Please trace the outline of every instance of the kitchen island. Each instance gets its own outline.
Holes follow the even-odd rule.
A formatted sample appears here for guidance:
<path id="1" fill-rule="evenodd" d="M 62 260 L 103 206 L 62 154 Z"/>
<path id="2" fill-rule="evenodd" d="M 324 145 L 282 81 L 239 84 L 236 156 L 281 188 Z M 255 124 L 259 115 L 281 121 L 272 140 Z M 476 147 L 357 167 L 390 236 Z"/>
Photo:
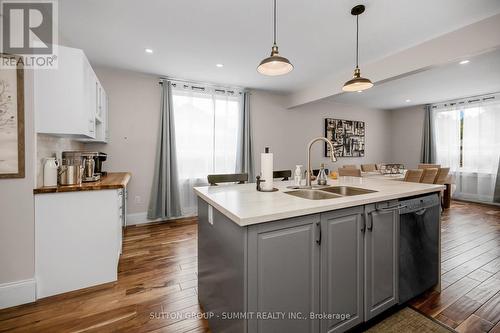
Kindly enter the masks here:
<path id="1" fill-rule="evenodd" d="M 199 231 L 198 238 L 198 289 L 200 302 L 206 312 L 213 332 L 343 332 L 374 317 L 398 303 L 399 259 L 399 201 L 404 198 L 416 198 L 433 195 L 435 202 L 444 186 L 342 176 L 340 180 L 329 180 L 327 188 L 310 197 L 327 197 L 329 193 L 340 193 L 329 199 L 313 200 L 298 196 L 303 192 L 287 188 L 292 182 L 276 182 L 277 192 L 257 192 L 254 184 L 213 186 L 194 188 L 198 198 Z M 439 287 L 439 270 L 436 270 L 436 287 Z M 439 214 L 432 217 L 439 221 Z"/>

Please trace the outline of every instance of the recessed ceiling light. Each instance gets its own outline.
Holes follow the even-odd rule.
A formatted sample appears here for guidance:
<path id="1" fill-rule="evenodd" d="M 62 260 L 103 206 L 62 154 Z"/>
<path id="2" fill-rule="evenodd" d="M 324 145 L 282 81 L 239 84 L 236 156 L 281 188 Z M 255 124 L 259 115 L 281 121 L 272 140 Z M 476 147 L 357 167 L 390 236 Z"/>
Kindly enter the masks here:
<path id="1" fill-rule="evenodd" d="M 463 60 L 458 63 L 462 65 L 469 63 L 471 61 L 469 60 Z"/>
<path id="2" fill-rule="evenodd" d="M 145 51 L 146 53 L 151 54 L 153 53 L 153 50 L 149 48 L 146 48 Z"/>
<path id="3" fill-rule="evenodd" d="M 406 99 L 405 102 L 408 103 L 412 101 L 410 99 Z"/>
<path id="4" fill-rule="evenodd" d="M 216 67 L 220 68 L 224 67 L 224 65 L 219 63 L 220 64 L 216 64 Z"/>
<path id="5" fill-rule="evenodd" d="M 364 92 L 361 90 L 356 91 L 359 93 L 360 93 Z"/>

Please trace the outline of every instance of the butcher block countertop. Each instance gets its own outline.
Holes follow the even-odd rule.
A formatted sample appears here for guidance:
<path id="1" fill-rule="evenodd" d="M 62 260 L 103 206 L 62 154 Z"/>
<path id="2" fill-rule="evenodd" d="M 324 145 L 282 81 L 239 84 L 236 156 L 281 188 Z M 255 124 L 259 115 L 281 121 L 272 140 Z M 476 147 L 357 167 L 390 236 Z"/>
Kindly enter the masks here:
<path id="1" fill-rule="evenodd" d="M 98 190 L 117 189 L 126 187 L 131 177 L 131 173 L 127 172 L 118 172 L 114 173 L 109 173 L 100 180 L 99 181 L 82 183 L 81 185 L 72 185 L 52 187 L 41 187 L 34 190 L 34 194 L 54 193 L 63 192 L 87 191 Z"/>

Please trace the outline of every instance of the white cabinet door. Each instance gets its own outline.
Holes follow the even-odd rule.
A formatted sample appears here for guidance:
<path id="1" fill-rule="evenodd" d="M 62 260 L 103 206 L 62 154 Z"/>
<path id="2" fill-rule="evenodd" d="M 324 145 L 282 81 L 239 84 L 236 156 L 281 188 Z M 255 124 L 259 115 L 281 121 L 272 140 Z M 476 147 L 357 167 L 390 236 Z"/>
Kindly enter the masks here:
<path id="1" fill-rule="evenodd" d="M 109 101 L 107 93 L 104 90 L 104 115 L 103 119 L 104 123 L 104 142 L 108 142 L 110 137 L 109 130 Z"/>
<path id="2" fill-rule="evenodd" d="M 62 136 L 67 136 L 84 141 L 95 140 L 103 142 L 105 138 L 104 113 L 104 104 L 105 92 L 91 66 L 82 50 L 66 47 L 59 45 L 58 68 L 47 70 L 38 70 L 34 72 L 35 82 L 34 92 L 35 98 L 36 132 L 41 133 L 52 134 Z"/>
<path id="3" fill-rule="evenodd" d="M 126 215 L 125 206 L 125 189 L 118 191 L 118 211 L 119 217 L 117 221 L 117 226 L 118 242 L 117 247 L 118 259 L 122 251 L 123 232 L 125 213 Z"/>
<path id="4" fill-rule="evenodd" d="M 37 283 L 37 298 L 41 298 L 117 280 L 117 265 L 119 257 L 119 247 L 121 243 L 120 202 L 119 190 L 101 190 L 99 191 L 88 191 L 40 194 L 35 195 L 35 275 Z"/>
<path id="5" fill-rule="evenodd" d="M 84 90 L 84 97 L 85 113 L 88 120 L 89 132 L 91 138 L 96 138 L 97 128 L 96 120 L 97 108 L 97 100 L 98 96 L 95 89 L 96 83 L 96 76 L 90 64 L 86 58 L 84 60 L 85 73 Z"/>
<path id="6" fill-rule="evenodd" d="M 60 46 L 58 58 L 58 67 L 54 69 L 40 70 L 34 71 L 34 88 L 36 127 L 37 133 L 43 133 L 61 135 L 73 135 L 83 137 L 92 137 L 90 130 L 88 113 L 85 109 L 85 78 L 86 74 L 85 61 L 85 56 L 82 50 Z"/>
<path id="7" fill-rule="evenodd" d="M 98 110 L 99 114 L 97 130 L 96 137 L 96 141 L 103 142 L 107 142 L 108 132 L 107 134 L 108 124 L 107 96 L 103 87 L 99 84 L 99 106 Z"/>

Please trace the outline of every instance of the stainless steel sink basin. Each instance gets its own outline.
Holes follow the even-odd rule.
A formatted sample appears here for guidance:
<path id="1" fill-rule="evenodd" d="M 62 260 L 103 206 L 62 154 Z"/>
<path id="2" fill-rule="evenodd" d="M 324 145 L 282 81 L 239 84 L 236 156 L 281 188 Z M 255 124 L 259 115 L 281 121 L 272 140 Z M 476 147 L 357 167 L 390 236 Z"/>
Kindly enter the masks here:
<path id="1" fill-rule="evenodd" d="M 347 196 L 352 196 L 365 194 L 377 192 L 377 191 L 347 186 L 332 186 L 328 187 L 324 187 L 316 189 L 299 189 L 291 191 L 285 192 L 286 194 L 306 199 L 313 200 L 321 200 L 328 199 L 339 198 Z"/>
<path id="2" fill-rule="evenodd" d="M 283 192 L 286 193 L 286 194 L 306 199 L 313 200 L 317 200 L 330 199 L 342 197 L 340 195 L 332 193 L 324 192 L 319 190 L 303 189 L 298 189 L 300 190 L 295 190 L 287 192 Z"/>
<path id="3" fill-rule="evenodd" d="M 332 186 L 330 187 L 322 188 L 321 191 L 325 191 L 331 193 L 337 194 L 343 196 L 352 196 L 365 194 L 377 192 L 377 191 L 347 186 Z"/>

